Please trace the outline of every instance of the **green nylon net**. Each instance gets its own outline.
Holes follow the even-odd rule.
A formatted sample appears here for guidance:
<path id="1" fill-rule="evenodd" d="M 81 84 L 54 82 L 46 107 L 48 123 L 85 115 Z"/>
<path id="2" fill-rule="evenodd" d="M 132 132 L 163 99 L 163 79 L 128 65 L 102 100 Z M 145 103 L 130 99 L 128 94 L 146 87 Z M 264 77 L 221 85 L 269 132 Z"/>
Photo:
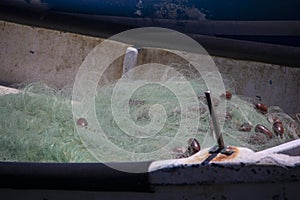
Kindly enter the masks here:
<path id="1" fill-rule="evenodd" d="M 123 102 L 129 104 L 129 111 L 130 119 L 140 126 L 147 126 L 153 119 L 153 105 L 161 105 L 164 109 L 165 120 L 160 130 L 156 133 L 147 137 L 135 137 L 124 132 L 115 121 L 111 105 L 111 96 L 116 83 L 107 84 L 97 89 L 95 100 L 96 113 L 101 129 L 89 126 L 89 120 L 87 127 L 81 127 L 76 124 L 77 117 L 73 118 L 71 101 L 72 89 L 56 89 L 40 83 L 33 83 L 21 88 L 22 93 L 4 95 L 0 95 L 0 161 L 59 162 L 92 162 L 99 161 L 104 162 L 133 161 L 175 158 L 187 148 L 187 140 L 192 137 L 197 139 L 202 147 L 210 147 L 217 143 L 210 138 L 212 133 L 207 105 L 203 92 L 207 89 L 203 81 L 192 77 L 189 82 L 195 91 L 198 101 L 187 106 L 188 115 L 182 112 L 181 106 L 176 95 L 166 88 L 158 84 L 146 84 L 135 91 L 132 95 L 129 102 Z M 226 145 L 242 146 L 257 151 L 299 138 L 299 127 L 298 122 L 282 111 L 279 107 L 271 106 L 267 114 L 260 113 L 253 106 L 254 100 L 235 94 L 235 82 L 224 76 L 226 89 L 233 93 L 232 98 L 227 101 L 223 96 L 215 100 L 216 108 L 226 102 L 226 114 L 221 122 L 223 137 Z M 96 156 L 89 150 L 96 147 L 90 147 L 82 141 L 75 127 L 86 133 L 87 137 L 93 137 L 94 133 L 101 132 L 105 133 L 105 140 L 98 140 L 99 148 L 103 147 L 103 156 Z M 285 132 L 282 137 L 276 136 L 272 130 L 272 120 L 275 116 L 281 119 L 284 125 Z M 257 134 L 253 128 L 258 124 L 262 124 L 272 131 L 274 135 L 271 139 L 262 134 Z M 108 148 L 106 152 L 107 140 L 122 150 L 119 154 L 112 153 Z M 250 132 L 239 131 L 240 127 L 244 122 L 253 126 Z M 132 152 L 132 157 L 123 157 L 122 151 Z M 159 152 L 155 150 L 164 148 L 164 153 Z M 179 128 L 183 128 L 183 133 L 178 134 Z M 126 84 L 136 84 L 135 80 Z M 147 157 L 150 152 L 152 157 Z"/>

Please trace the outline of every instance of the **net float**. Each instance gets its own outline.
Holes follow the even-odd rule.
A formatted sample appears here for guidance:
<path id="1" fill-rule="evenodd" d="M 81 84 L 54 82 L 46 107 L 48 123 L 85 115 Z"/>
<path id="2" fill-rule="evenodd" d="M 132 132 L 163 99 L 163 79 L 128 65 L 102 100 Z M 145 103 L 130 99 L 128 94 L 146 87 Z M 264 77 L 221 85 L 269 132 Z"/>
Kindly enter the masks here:
<path id="1" fill-rule="evenodd" d="M 244 123 L 240 126 L 239 131 L 250 132 L 253 126 L 251 124 L 247 123 Z"/>
<path id="2" fill-rule="evenodd" d="M 190 138 L 188 141 L 189 146 L 188 149 L 188 150 L 190 153 L 192 155 L 200 151 L 201 150 L 199 142 L 198 143 L 197 139 L 193 138 Z"/>
<path id="3" fill-rule="evenodd" d="M 223 94 L 219 97 L 222 97 L 228 100 L 231 100 L 232 96 L 232 93 L 228 91 L 225 91 L 225 94 Z"/>
<path id="4" fill-rule="evenodd" d="M 256 124 L 255 131 L 256 132 L 262 133 L 266 135 L 271 139 L 273 136 L 272 132 L 266 127 L 264 125 L 258 124 L 257 126 Z"/>
<path id="5" fill-rule="evenodd" d="M 278 135 L 282 137 L 284 133 L 284 129 L 283 124 L 281 121 L 277 121 L 273 123 L 273 129 L 276 135 L 278 136 Z"/>
<path id="6" fill-rule="evenodd" d="M 268 107 L 265 105 L 261 103 L 257 103 L 256 105 L 255 103 L 255 108 L 259 111 L 264 114 L 268 112 Z"/>
<path id="7" fill-rule="evenodd" d="M 77 125 L 83 127 L 87 127 L 88 125 L 88 123 L 86 119 L 84 118 L 79 118 L 76 123 Z"/>
<path id="8" fill-rule="evenodd" d="M 194 138 L 190 138 L 188 141 L 188 147 L 186 151 L 177 157 L 178 158 L 186 158 L 193 155 L 198 152 L 199 152 L 201 148 L 200 149 L 200 145 L 198 141 L 196 141 L 198 140 Z"/>

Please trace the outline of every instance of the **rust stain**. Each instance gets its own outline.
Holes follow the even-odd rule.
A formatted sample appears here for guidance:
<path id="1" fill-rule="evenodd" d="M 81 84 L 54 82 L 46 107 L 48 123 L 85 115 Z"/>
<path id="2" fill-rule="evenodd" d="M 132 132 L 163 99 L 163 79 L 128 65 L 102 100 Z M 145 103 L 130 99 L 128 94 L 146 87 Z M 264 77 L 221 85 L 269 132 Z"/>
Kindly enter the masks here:
<path id="1" fill-rule="evenodd" d="M 222 162 L 232 160 L 235 158 L 239 155 L 239 149 L 236 147 L 232 146 L 228 146 L 227 149 L 228 150 L 234 151 L 234 153 L 230 155 L 227 155 L 219 153 L 209 162 Z M 212 154 L 207 151 L 201 154 L 199 154 L 187 160 L 187 164 L 190 164 L 201 163 L 210 157 Z"/>

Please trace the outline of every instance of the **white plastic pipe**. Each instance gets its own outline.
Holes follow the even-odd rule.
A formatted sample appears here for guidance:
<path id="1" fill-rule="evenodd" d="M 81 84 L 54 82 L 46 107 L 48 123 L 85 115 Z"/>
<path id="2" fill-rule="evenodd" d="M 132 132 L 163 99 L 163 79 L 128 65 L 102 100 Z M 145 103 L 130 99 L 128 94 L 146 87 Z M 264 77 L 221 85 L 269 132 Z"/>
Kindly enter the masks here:
<path id="1" fill-rule="evenodd" d="M 128 78 L 131 78 L 130 75 L 129 71 L 136 66 L 138 54 L 138 50 L 136 48 L 132 47 L 128 47 L 125 54 L 123 65 L 123 72 L 122 76 L 124 77 L 124 76 Z"/>

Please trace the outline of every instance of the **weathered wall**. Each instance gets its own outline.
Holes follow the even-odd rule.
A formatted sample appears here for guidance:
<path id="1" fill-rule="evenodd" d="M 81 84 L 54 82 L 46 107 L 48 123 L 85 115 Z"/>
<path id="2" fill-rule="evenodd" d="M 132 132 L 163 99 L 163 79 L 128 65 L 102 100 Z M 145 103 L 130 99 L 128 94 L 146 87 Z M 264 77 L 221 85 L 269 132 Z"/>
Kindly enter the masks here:
<path id="1" fill-rule="evenodd" d="M 0 21 L 0 82 L 15 83 L 20 83 L 26 81 L 42 81 L 55 86 L 62 87 L 67 85 L 72 86 L 78 69 L 85 58 L 94 47 L 102 41 L 102 39 L 75 34 L 27 26 Z M 238 93 L 251 97 L 261 96 L 262 100 L 268 105 L 279 105 L 287 112 L 292 114 L 300 112 L 300 68 L 292 68 L 281 66 L 249 61 L 245 61 L 216 57 L 212 57 L 221 72 L 230 75 L 236 82 Z M 159 50 L 145 49 L 139 55 L 138 64 L 147 63 L 154 59 L 155 60 L 165 64 L 177 62 L 184 62 L 172 55 Z M 106 79 L 111 80 L 121 78 L 123 57 L 112 63 L 113 67 L 109 68 L 106 72 Z"/>
<path id="2" fill-rule="evenodd" d="M 60 32 L 9 23 L 1 21 L 0 42 L 1 49 L 0 56 L 1 63 L 0 74 L 0 80 L 4 82 L 13 83 L 18 83 L 30 80 L 41 80 L 59 86 L 63 86 L 73 82 L 78 68 L 87 55 L 101 40 L 96 38 L 84 37 L 74 34 Z"/>

